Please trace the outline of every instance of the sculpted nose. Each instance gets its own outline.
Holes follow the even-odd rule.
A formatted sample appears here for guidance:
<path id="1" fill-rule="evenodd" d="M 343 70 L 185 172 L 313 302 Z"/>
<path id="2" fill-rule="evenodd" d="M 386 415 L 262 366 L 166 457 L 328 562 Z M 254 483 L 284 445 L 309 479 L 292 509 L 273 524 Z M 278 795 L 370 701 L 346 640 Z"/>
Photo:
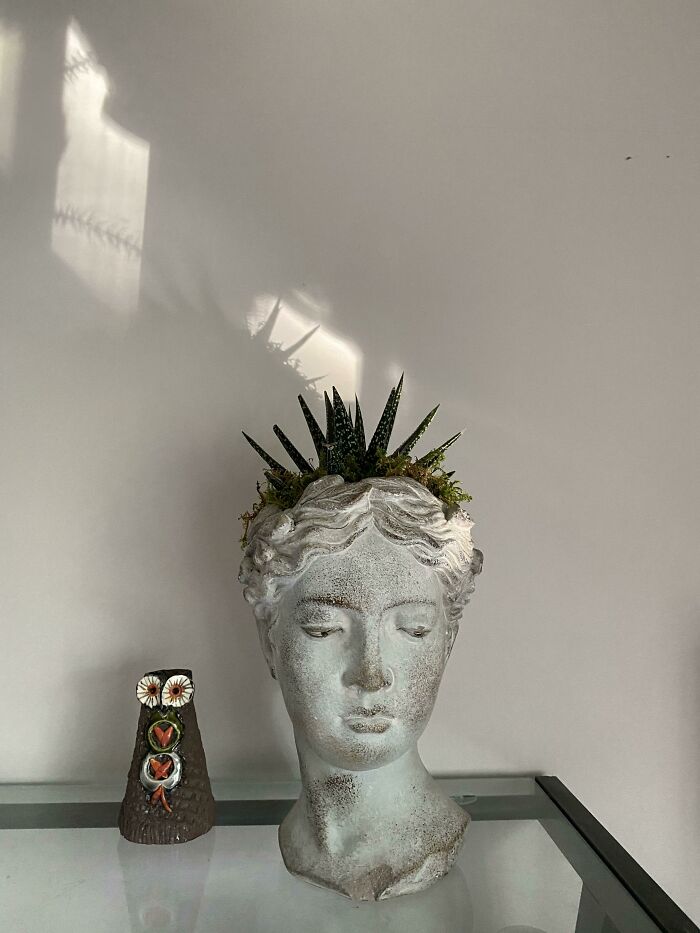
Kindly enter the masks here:
<path id="1" fill-rule="evenodd" d="M 393 673 L 390 667 L 386 664 L 377 645 L 365 645 L 355 662 L 345 672 L 343 676 L 343 684 L 348 687 L 357 687 L 364 691 L 373 692 L 389 688 L 393 683 Z"/>

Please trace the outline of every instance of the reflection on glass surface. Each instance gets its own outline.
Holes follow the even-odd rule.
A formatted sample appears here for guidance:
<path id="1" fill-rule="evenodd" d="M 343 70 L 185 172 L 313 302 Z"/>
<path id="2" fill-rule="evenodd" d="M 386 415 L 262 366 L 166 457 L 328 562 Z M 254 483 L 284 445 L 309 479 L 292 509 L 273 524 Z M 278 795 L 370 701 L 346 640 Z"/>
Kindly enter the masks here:
<path id="1" fill-rule="evenodd" d="M 136 845 L 120 838 L 116 829 L 0 831 L 0 899 L 4 929 L 29 933 L 74 933 L 78 929 L 113 933 L 162 931 L 184 933 L 316 933 L 366 933 L 374 930 L 401 933 L 514 933 L 517 928 L 555 933 L 574 933 L 581 885 L 577 875 L 536 821 L 497 820 L 471 823 L 461 852 L 450 874 L 423 892 L 363 905 L 289 875 L 281 859 L 277 841 L 278 826 L 221 826 L 188 844 L 168 846 Z M 36 898 L 36 879 L 41 878 L 41 898 Z M 633 925 L 621 928 L 634 933 L 641 929 Z"/>
<path id="2" fill-rule="evenodd" d="M 116 847 L 123 880 L 131 933 L 193 933 L 197 928 L 197 921 L 215 843 L 215 829 L 187 844 L 177 845 L 141 845 L 129 842 L 120 837 Z"/>
<path id="3" fill-rule="evenodd" d="M 109 89 L 107 77 L 77 23 L 72 21 L 67 31 L 64 68 L 63 107 L 66 126 L 67 144 L 58 167 L 52 238 L 52 249 L 105 304 L 124 314 L 135 310 L 138 297 L 148 175 L 149 145 L 104 116 L 103 107 Z"/>
<path id="4" fill-rule="evenodd" d="M 575 933 L 582 884 L 581 879 L 537 821 L 495 819 L 486 821 L 475 821 L 469 826 L 458 861 L 468 880 L 473 900 L 475 929 L 481 933 L 494 933 L 511 927 L 546 931 L 550 933 Z"/>
<path id="5" fill-rule="evenodd" d="M 365 933 L 380 930 L 384 933 L 477 933 L 473 923 L 471 899 L 464 872 L 456 865 L 450 874 L 425 891 L 384 901 L 358 903 L 329 890 L 298 879 L 287 872 L 279 853 L 277 841 L 277 827 L 217 827 L 216 850 L 208 880 L 205 900 L 200 915 L 200 931 L 224 931 L 232 933 L 322 933 Z"/>
<path id="6" fill-rule="evenodd" d="M 576 829 L 530 779 L 445 779 L 445 788 L 464 796 L 474 790 L 473 818 L 452 873 L 426 891 L 374 903 L 359 904 L 289 875 L 278 851 L 278 826 L 260 804 L 296 799 L 299 784 L 239 785 L 216 785 L 224 817 L 227 802 L 240 804 L 236 821 L 222 823 L 204 837 L 180 846 L 141 846 L 122 841 L 112 823 L 103 823 L 105 801 L 112 801 L 115 821 L 122 789 L 37 787 L 0 789 L 0 929 L 28 933 L 69 933 L 92 929 L 105 933 L 160 931 L 191 933 L 254 933 L 282 931 L 371 933 L 378 930 L 417 933 L 600 933 L 611 929 L 626 933 L 658 933 L 659 928 Z M 29 808 L 31 820 L 18 820 L 14 811 Z M 37 828 L 51 826 L 96 828 Z"/>
<path id="7" fill-rule="evenodd" d="M 9 174 L 13 156 L 17 117 L 18 92 L 23 46 L 21 33 L 18 29 L 0 20 L 0 173 Z"/>
<path id="8" fill-rule="evenodd" d="M 499 933 L 546 933 L 546 931 L 541 930 L 541 929 L 529 926 L 519 926 L 512 926 L 506 927 L 499 931 Z"/>
<path id="9" fill-rule="evenodd" d="M 335 933 L 360 933 L 366 931 L 380 930 L 384 933 L 476 933 L 467 881 L 461 869 L 456 866 L 448 875 L 424 891 L 383 901 L 354 904 L 349 901 L 336 904 L 337 894 L 314 887 L 289 876 L 289 881 L 284 887 L 286 897 L 277 896 L 274 901 L 263 900 L 259 906 L 258 921 L 250 929 L 256 933 L 264 931 L 283 930 L 293 933 L 305 933 L 331 930 Z M 289 901 L 294 900 L 294 909 L 290 916 Z"/>
<path id="10" fill-rule="evenodd" d="M 361 353 L 352 343 L 333 332 L 323 320 L 329 313 L 328 307 L 304 291 L 295 291 L 289 300 L 269 295 L 260 295 L 247 319 L 248 331 L 255 336 L 267 329 L 265 336 L 268 344 L 287 358 L 288 363 L 296 368 L 304 379 L 322 394 L 324 390 L 329 392 L 334 384 L 345 401 L 350 401 L 359 390 L 361 375 Z"/>

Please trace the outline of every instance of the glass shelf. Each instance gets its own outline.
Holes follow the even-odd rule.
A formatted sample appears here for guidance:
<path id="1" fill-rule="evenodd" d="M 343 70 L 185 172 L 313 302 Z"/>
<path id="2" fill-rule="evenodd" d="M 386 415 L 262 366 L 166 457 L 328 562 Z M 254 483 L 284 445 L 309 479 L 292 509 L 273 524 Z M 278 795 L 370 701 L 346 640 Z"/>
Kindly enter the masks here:
<path id="1" fill-rule="evenodd" d="M 371 933 L 454 933 L 698 933 L 698 929 L 673 903 L 556 778 L 440 778 L 441 786 L 473 816 L 457 861 L 449 875 L 424 892 L 373 903 L 357 903 L 288 875 L 277 846 L 277 826 L 299 794 L 299 783 L 214 783 L 218 825 L 207 835 L 181 846 L 140 846 L 122 840 L 115 826 L 124 785 L 0 785 L 0 928 L 8 933 L 160 931 L 164 933 L 298 933 Z"/>

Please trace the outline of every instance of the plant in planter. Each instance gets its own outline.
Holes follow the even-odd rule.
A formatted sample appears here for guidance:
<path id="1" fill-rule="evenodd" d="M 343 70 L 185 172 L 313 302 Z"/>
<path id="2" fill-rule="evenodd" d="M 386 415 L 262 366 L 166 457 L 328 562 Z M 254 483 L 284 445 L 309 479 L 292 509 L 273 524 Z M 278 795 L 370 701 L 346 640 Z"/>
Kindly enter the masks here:
<path id="1" fill-rule="evenodd" d="M 274 431 L 300 471 L 289 472 L 246 435 L 268 465 L 266 486 L 252 511 L 244 514 L 243 556 L 239 578 L 256 617 L 261 645 L 272 676 L 278 680 L 293 726 L 300 764 L 303 792 L 280 827 L 279 840 L 284 862 L 291 873 L 359 900 L 376 900 L 423 889 L 450 870 L 462 841 L 469 815 L 443 794 L 420 760 L 416 743 L 428 722 L 462 614 L 484 560 L 471 538 L 472 520 L 459 503 L 471 499 L 441 466 L 445 451 L 459 434 L 414 461 L 409 454 L 435 414 L 435 408 L 391 455 L 387 451 L 403 380 L 392 391 L 371 442 L 366 446 L 361 412 L 357 399 L 354 424 L 336 389 L 326 401 L 326 434 L 300 396 L 300 401 L 320 461 L 316 469 L 275 425 Z"/>
<path id="2" fill-rule="evenodd" d="M 269 466 L 264 472 L 268 484 L 263 490 L 258 483 L 259 499 L 250 511 L 243 513 L 244 532 L 241 538 L 242 547 L 246 546 L 249 526 L 265 505 L 271 504 L 283 509 L 294 506 L 307 485 L 325 475 L 339 475 L 351 483 L 366 477 L 406 476 L 422 484 L 446 505 L 456 508 L 461 501 L 471 501 L 471 496 L 461 489 L 459 481 L 451 479 L 455 471 L 446 472 L 442 468 L 446 450 L 462 435 L 460 431 L 418 459 L 413 460 L 410 454 L 432 421 L 439 407 L 435 406 L 408 437 L 389 455 L 387 451 L 403 387 L 403 373 L 397 386 L 392 389 L 379 422 L 368 445 L 365 440 L 364 424 L 359 401 L 355 395 L 356 412 L 354 426 L 350 407 L 346 408 L 336 388 L 332 388 L 333 402 L 325 391 L 326 431 L 325 435 L 301 394 L 298 398 L 318 457 L 317 467 L 303 455 L 275 423 L 273 430 L 299 471 L 289 471 L 269 454 L 246 433 L 241 433 Z"/>

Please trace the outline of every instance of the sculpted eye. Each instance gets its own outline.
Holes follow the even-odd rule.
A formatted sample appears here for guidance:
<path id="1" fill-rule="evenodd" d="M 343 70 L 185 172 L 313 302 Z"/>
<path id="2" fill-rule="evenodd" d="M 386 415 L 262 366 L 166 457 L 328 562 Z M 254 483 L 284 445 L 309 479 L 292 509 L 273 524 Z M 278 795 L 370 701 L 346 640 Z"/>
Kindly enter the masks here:
<path id="1" fill-rule="evenodd" d="M 314 628 L 302 626 L 304 632 L 314 638 L 325 638 L 334 633 L 342 631 L 342 628 Z"/>
<path id="2" fill-rule="evenodd" d="M 421 626 L 417 627 L 401 627 L 400 630 L 406 632 L 410 636 L 414 638 L 422 638 L 430 633 L 431 629 Z"/>

